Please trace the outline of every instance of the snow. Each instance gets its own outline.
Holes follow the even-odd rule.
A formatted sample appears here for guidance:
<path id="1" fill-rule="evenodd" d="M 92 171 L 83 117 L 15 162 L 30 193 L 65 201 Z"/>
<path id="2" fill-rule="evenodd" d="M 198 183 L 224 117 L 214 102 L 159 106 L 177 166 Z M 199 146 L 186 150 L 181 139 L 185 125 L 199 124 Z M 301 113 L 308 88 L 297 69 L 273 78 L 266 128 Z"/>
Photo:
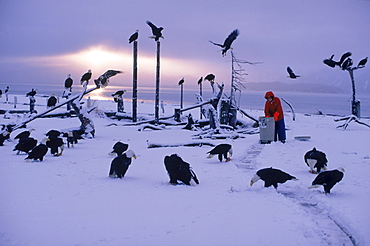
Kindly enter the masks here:
<path id="1" fill-rule="evenodd" d="M 341 122 L 334 122 L 335 116 L 297 114 L 294 122 L 290 113 L 286 113 L 287 143 L 259 144 L 259 134 L 239 134 L 241 138 L 220 140 L 202 139 L 193 139 L 198 132 L 185 130 L 180 126 L 167 126 L 162 130 L 139 130 L 141 126 L 121 126 L 128 121 L 112 120 L 102 116 L 101 111 L 115 110 L 116 104 L 109 101 L 97 101 L 97 110 L 92 114 L 97 136 L 92 139 L 83 139 L 73 148 L 65 148 L 62 157 L 53 157 L 49 151 L 42 162 L 24 162 L 25 155 L 12 151 L 17 141 L 6 141 L 0 149 L 1 156 L 0 175 L 0 245 L 230 245 L 370 245 L 369 189 L 370 155 L 369 148 L 370 128 L 353 122 L 346 130 L 336 128 Z M 303 155 L 314 147 L 327 154 L 329 170 L 342 167 L 346 170 L 342 181 L 335 186 L 330 194 L 324 196 L 322 187 L 317 189 L 307 189 L 315 177 L 303 161 Z M 176 153 L 192 166 L 200 181 L 198 186 L 171 185 L 163 163 L 164 156 Z M 113 156 L 108 155 L 117 140 L 127 143 L 137 156 L 122 180 L 109 178 L 108 173 Z M 231 162 L 219 162 L 217 157 L 208 160 L 206 152 L 212 148 L 206 145 L 199 147 L 185 147 L 147 148 L 147 142 L 167 144 L 200 141 L 216 144 L 229 143 L 233 145 L 234 153 Z M 78 118 L 44 118 L 34 120 L 27 125 L 28 129 L 35 128 L 31 135 L 39 141 L 45 137 L 45 133 L 52 129 L 60 130 L 80 126 Z M 249 182 L 257 170 L 266 167 L 278 168 L 298 178 L 298 181 L 288 181 L 276 188 L 263 188 L 263 181 L 258 181 L 250 188 Z M 1 116 L 0 125 L 23 121 L 26 116 L 11 114 L 9 120 Z M 139 113 L 153 113 L 154 105 L 143 103 L 139 105 Z M 255 118 L 262 116 L 263 111 L 243 109 Z M 0 99 L 0 109 L 12 109 L 13 105 L 4 103 L 4 99 Z M 297 141 L 294 136 L 311 136 L 310 141 Z M 11 140 L 18 133 L 25 129 L 18 129 L 11 134 Z M 166 105 L 168 114 L 173 112 L 172 105 Z M 19 105 L 17 109 L 27 109 L 28 105 Z M 44 106 L 37 105 L 36 110 L 42 111 Z M 194 110 L 193 117 L 199 115 L 199 111 Z M 239 116 L 245 123 L 251 120 Z M 369 125 L 370 119 L 360 119 Z M 29 100 L 19 96 L 18 101 Z M 131 105 L 126 103 L 125 108 L 130 109 Z"/>

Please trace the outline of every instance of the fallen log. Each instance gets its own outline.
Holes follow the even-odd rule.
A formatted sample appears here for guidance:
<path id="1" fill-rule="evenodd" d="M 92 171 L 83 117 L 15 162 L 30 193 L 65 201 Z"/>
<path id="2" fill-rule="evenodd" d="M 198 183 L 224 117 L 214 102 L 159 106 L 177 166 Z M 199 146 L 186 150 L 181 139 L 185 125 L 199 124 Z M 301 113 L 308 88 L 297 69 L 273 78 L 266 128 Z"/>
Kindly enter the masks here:
<path id="1" fill-rule="evenodd" d="M 171 147 L 179 147 L 183 146 L 188 147 L 203 147 L 201 146 L 205 145 L 213 147 L 215 146 L 214 144 L 206 142 L 200 142 L 182 143 L 165 144 L 159 143 L 153 143 L 147 142 L 148 148 L 154 148 Z"/>

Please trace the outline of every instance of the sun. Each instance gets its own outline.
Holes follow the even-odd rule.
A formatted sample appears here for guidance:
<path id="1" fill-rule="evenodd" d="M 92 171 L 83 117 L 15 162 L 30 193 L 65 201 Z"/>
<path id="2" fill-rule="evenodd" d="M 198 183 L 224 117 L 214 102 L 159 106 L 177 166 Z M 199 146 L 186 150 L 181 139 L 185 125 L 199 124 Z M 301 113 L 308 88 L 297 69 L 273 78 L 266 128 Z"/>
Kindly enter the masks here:
<path id="1" fill-rule="evenodd" d="M 92 71 L 97 71 L 104 70 L 109 68 L 113 68 L 118 69 L 126 65 L 131 63 L 131 58 L 130 54 L 126 54 L 126 52 L 122 51 L 118 51 L 110 49 L 104 46 L 94 46 L 78 52 L 69 55 L 68 54 L 66 58 L 79 66 L 83 66 L 84 68 L 88 68 L 94 70 Z"/>

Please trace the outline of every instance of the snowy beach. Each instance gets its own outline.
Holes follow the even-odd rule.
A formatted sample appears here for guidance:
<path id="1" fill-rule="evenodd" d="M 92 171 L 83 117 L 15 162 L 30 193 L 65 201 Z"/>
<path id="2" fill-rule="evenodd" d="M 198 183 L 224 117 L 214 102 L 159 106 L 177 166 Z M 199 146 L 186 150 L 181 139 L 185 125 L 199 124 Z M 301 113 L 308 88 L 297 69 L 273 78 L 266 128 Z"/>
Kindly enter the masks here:
<path id="1" fill-rule="evenodd" d="M 13 149 L 17 142 L 13 136 L 26 129 L 17 129 L 0 149 L 1 156 L 0 175 L 0 245 L 178 245 L 328 245 L 370 245 L 370 215 L 369 210 L 370 200 L 369 181 L 370 165 L 370 153 L 369 148 L 370 128 L 353 122 L 344 130 L 338 127 L 344 121 L 334 122 L 338 117 L 322 115 L 306 115 L 298 113 L 294 122 L 290 112 L 286 112 L 287 143 L 283 144 L 279 142 L 264 145 L 259 143 L 258 128 L 249 127 L 247 133 L 238 133 L 235 139 L 200 139 L 196 136 L 201 132 L 182 129 L 185 125 L 163 126 L 163 130 L 143 129 L 143 125 L 123 126 L 131 122 L 127 120 L 111 120 L 103 112 L 117 110 L 114 101 L 92 101 L 97 108 L 91 114 L 96 130 L 96 138 L 80 140 L 73 148 L 65 148 L 62 156 L 54 157 L 49 151 L 42 162 L 25 162 L 25 154 L 17 154 Z M 316 175 L 310 173 L 303 159 L 304 154 L 315 147 L 327 154 L 329 171 L 343 166 L 345 171 L 343 180 L 335 186 L 330 194 L 323 194 L 323 188 L 308 189 Z M 164 156 L 176 153 L 191 165 L 200 182 L 197 186 L 171 185 L 163 162 Z M 123 179 L 108 178 L 108 173 L 113 156 L 108 155 L 116 141 L 126 142 L 137 155 Z M 69 118 L 47 118 L 37 119 L 27 124 L 27 129 L 36 129 L 30 135 L 40 141 L 50 129 L 62 130 L 80 126 L 78 118 Z M 298 181 L 288 181 L 277 188 L 264 188 L 261 180 L 250 187 L 249 182 L 257 170 L 267 167 L 277 168 L 297 177 Z M 230 162 L 219 162 L 218 158 L 206 159 L 211 146 L 148 148 L 148 143 L 179 145 L 192 142 L 199 142 L 216 144 L 227 143 L 233 145 L 234 153 Z M 28 116 L 20 114 L 0 115 L 0 124 L 20 123 Z M 138 103 L 140 116 L 153 117 L 154 105 L 146 103 Z M 18 96 L 18 109 L 28 109 L 26 96 Z M 247 109 L 248 114 L 256 118 L 264 115 L 261 110 Z M 173 115 L 174 105 L 166 104 L 164 116 Z M 3 97 L 0 101 L 0 109 L 13 109 L 13 104 L 5 104 Z M 39 112 L 45 109 L 44 101 L 39 100 L 36 108 Z M 295 136 L 311 136 L 309 141 L 296 141 Z M 252 125 L 253 121 L 238 114 L 239 119 Z M 195 109 L 190 112 L 197 120 L 200 110 Z M 125 102 L 125 111 L 131 112 L 130 102 Z M 370 119 L 361 119 L 365 124 L 370 124 Z M 186 123 L 185 112 L 182 120 Z M 64 107 L 57 111 L 64 112 Z"/>

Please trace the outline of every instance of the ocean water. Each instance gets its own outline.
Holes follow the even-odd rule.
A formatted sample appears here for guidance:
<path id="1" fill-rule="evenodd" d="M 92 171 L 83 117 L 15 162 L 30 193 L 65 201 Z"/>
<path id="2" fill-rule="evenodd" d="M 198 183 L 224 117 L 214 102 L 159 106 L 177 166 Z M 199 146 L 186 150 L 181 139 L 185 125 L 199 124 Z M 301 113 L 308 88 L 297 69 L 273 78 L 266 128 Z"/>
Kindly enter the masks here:
<path id="1" fill-rule="evenodd" d="M 324 114 L 347 115 L 351 114 L 351 104 L 352 94 L 334 94 L 312 93 L 304 93 L 280 92 L 274 91 L 276 96 L 284 99 L 292 105 L 295 112 L 300 113 L 314 114 L 320 111 Z M 55 94 L 58 98 L 63 94 L 64 86 L 48 85 L 30 85 L 10 84 L 10 94 L 26 95 L 32 88 L 37 89 L 37 95 L 48 95 Z M 264 97 L 265 91 L 243 91 L 240 93 L 236 93 L 236 99 L 241 109 L 255 109 L 262 110 L 264 106 L 265 101 Z M 110 86 L 93 91 L 88 95 L 93 99 L 113 100 L 111 95 L 118 90 L 128 90 L 124 95 L 125 101 L 131 101 L 132 97 L 132 87 L 119 86 Z M 160 100 L 167 104 L 180 105 L 180 87 L 172 88 L 163 88 L 160 88 Z M 155 96 L 155 87 L 138 87 L 138 102 L 146 102 L 154 104 Z M 361 116 L 366 117 L 370 117 L 370 95 L 360 94 L 355 96 L 361 103 Z M 192 105 L 197 103 L 196 94 L 199 94 L 199 89 L 188 89 L 184 88 L 184 105 Z M 210 88 L 203 88 L 203 99 L 207 100 L 212 97 L 212 92 Z M 73 88 L 72 95 L 81 92 L 81 86 L 77 84 Z M 290 107 L 286 103 L 282 102 L 285 111 L 290 111 Z M 0 89 L 4 92 L 6 85 L 0 83 Z M 230 91 L 226 90 L 224 94 L 229 95 Z"/>

